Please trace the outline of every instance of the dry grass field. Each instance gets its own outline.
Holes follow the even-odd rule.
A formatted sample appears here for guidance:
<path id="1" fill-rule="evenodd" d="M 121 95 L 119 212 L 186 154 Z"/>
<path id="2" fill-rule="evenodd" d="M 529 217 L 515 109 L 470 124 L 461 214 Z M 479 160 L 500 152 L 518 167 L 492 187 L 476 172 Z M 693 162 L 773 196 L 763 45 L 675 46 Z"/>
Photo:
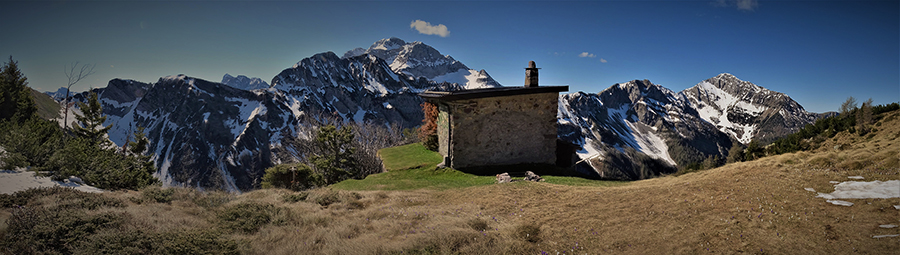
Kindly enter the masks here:
<path id="1" fill-rule="evenodd" d="M 303 192 L 283 190 L 260 190 L 237 195 L 199 192 L 187 189 L 110 192 L 101 196 L 121 200 L 123 205 L 84 210 L 87 215 L 109 214 L 122 216 L 115 226 L 94 231 L 87 239 L 110 238 L 125 246 L 143 242 L 175 242 L 171 249 L 146 248 L 142 250 L 165 253 L 189 250 L 178 245 L 208 245 L 206 251 L 212 253 L 232 252 L 247 254 L 657 254 L 849 254 L 897 254 L 900 249 L 900 237 L 874 237 L 900 234 L 900 228 L 883 228 L 879 225 L 900 225 L 900 198 L 876 199 L 843 199 L 855 203 L 851 206 L 833 205 L 816 196 L 817 192 L 830 193 L 835 189 L 831 181 L 849 181 L 848 176 L 862 176 L 865 181 L 900 180 L 900 112 L 896 111 L 881 120 L 874 135 L 862 137 L 845 132 L 828 141 L 816 151 L 779 155 L 703 171 L 609 186 L 575 186 L 547 183 L 519 182 L 454 188 L 402 190 L 349 190 L 326 188 Z M 72 251 L 101 252 L 120 246 L 72 241 Z M 0 211 L 2 221 L 21 213 L 19 208 Z M 31 207 L 57 206 L 49 196 Z M 0 235 L 9 235 L 9 226 L 0 224 Z M 162 238 L 151 234 L 173 234 L 184 238 Z M 136 241 L 120 236 L 135 236 Z"/>

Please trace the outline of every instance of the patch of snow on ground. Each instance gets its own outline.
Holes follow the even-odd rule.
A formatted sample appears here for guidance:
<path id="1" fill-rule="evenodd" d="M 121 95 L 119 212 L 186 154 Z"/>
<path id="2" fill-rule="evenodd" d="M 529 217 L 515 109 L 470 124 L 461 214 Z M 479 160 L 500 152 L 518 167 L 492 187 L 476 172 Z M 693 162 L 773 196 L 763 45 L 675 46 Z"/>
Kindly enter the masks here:
<path id="1" fill-rule="evenodd" d="M 812 188 L 804 188 L 804 190 L 811 192 L 817 192 Z"/>
<path id="2" fill-rule="evenodd" d="M 848 176 L 847 178 L 851 179 L 860 180 L 864 179 L 864 177 L 860 176 Z"/>
<path id="3" fill-rule="evenodd" d="M 879 198 L 900 198 L 900 180 L 890 180 L 888 181 L 875 181 L 867 182 L 849 181 L 843 182 L 835 185 L 835 191 L 828 194 L 820 193 L 816 196 L 828 199 L 856 199 Z"/>
<path id="4" fill-rule="evenodd" d="M 848 206 L 852 206 L 854 203 L 846 201 L 838 200 L 826 200 L 826 202 L 831 203 L 835 205 Z"/>
<path id="5" fill-rule="evenodd" d="M 891 234 L 887 235 L 877 235 L 872 237 L 878 239 L 880 238 L 891 237 L 896 237 L 900 236 L 900 234 L 896 234 L 890 235 Z"/>
<path id="6" fill-rule="evenodd" d="M 898 225 L 890 224 L 882 224 L 884 225 L 879 225 L 880 228 L 894 228 L 898 227 Z"/>
<path id="7" fill-rule="evenodd" d="M 34 171 L 29 171 L 0 170 L 0 194 L 12 194 L 19 191 L 23 191 L 30 188 L 53 187 L 57 186 L 64 187 L 70 187 L 80 191 L 95 193 L 104 191 L 104 190 L 94 187 L 76 182 L 74 177 L 63 181 L 54 181 L 49 177 L 44 177 L 36 176 Z"/>
<path id="8" fill-rule="evenodd" d="M 900 210 L 900 205 L 894 205 L 893 207 L 896 209 Z"/>

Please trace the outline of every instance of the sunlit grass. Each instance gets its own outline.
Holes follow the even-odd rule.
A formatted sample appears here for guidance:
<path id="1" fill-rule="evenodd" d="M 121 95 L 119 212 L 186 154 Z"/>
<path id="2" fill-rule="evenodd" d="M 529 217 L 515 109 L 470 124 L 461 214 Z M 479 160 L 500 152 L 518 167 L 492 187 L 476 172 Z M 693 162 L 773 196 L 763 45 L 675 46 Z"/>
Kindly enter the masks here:
<path id="1" fill-rule="evenodd" d="M 383 149 L 378 152 L 384 163 L 385 168 L 389 171 L 394 170 L 408 169 L 421 167 L 435 165 L 441 162 L 442 158 L 439 153 L 427 150 L 424 146 L 419 143 L 415 143 L 406 145 Z"/>

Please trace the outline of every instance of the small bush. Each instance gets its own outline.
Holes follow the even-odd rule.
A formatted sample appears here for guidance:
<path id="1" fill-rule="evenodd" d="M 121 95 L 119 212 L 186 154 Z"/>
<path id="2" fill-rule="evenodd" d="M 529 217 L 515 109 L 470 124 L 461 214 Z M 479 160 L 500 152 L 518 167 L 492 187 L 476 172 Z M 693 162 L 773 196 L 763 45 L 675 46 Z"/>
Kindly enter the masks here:
<path id="1" fill-rule="evenodd" d="M 95 193 L 89 193 L 76 190 L 71 188 L 59 187 L 48 187 L 46 188 L 32 188 L 22 191 L 17 192 L 11 195 L 0 195 L 0 207 L 7 208 L 18 206 L 24 206 L 29 204 L 29 201 L 34 201 L 42 197 L 57 196 L 56 204 L 50 205 L 55 208 L 66 209 L 85 209 L 92 210 L 101 207 L 125 207 L 121 200 L 107 197 L 101 194 Z"/>
<path id="2" fill-rule="evenodd" d="M 193 203 L 201 207 L 209 209 L 210 208 L 216 208 L 233 200 L 235 195 L 222 191 L 213 191 L 205 193 L 194 191 L 197 195 L 190 198 Z"/>
<path id="3" fill-rule="evenodd" d="M 223 238 L 221 234 L 216 232 L 195 230 L 187 231 L 177 231 L 162 233 L 146 232 L 142 230 L 135 230 L 131 231 L 108 231 L 94 235 L 78 243 L 75 254 L 238 254 L 238 246 L 234 241 Z"/>
<path id="4" fill-rule="evenodd" d="M 89 215 L 77 210 L 67 210 L 49 209 L 42 207 L 23 207 L 14 209 L 11 217 L 7 220 L 8 226 L 5 238 L 0 240 L 0 244 L 13 254 L 53 253 L 72 254 L 71 244 L 83 239 L 103 229 L 118 227 L 122 222 L 126 215 L 111 212 Z"/>
<path id="5" fill-rule="evenodd" d="M 262 179 L 262 188 L 281 188 L 290 189 L 296 191 L 304 190 L 323 185 L 324 181 L 322 176 L 314 171 L 308 166 L 304 164 L 280 164 L 265 170 L 265 174 Z"/>
<path id="6" fill-rule="evenodd" d="M 283 201 L 291 203 L 295 203 L 300 201 L 304 201 L 308 198 L 309 194 L 308 192 L 298 192 L 300 193 L 286 194 L 283 197 Z"/>
<path id="7" fill-rule="evenodd" d="M 162 188 L 158 186 L 148 186 L 142 190 L 142 195 L 145 200 L 152 201 L 159 203 L 170 203 L 174 198 L 175 189 L 169 188 Z"/>
<path id="8" fill-rule="evenodd" d="M 315 202 L 322 206 L 327 206 L 331 204 L 336 203 L 341 201 L 340 193 L 336 191 L 328 190 L 326 192 L 322 193 L 315 197 Z"/>
<path id="9" fill-rule="evenodd" d="M 541 231 L 539 226 L 533 223 L 526 224 L 521 224 L 515 227 L 515 234 L 517 237 L 529 242 L 535 243 L 540 242 L 540 235 Z"/>
<path id="10" fill-rule="evenodd" d="M 273 211 L 274 207 L 273 205 L 252 203 L 244 203 L 231 207 L 227 208 L 218 214 L 219 223 L 222 228 L 233 231 L 247 233 L 255 233 L 263 226 L 271 222 L 272 218 L 271 211 Z"/>

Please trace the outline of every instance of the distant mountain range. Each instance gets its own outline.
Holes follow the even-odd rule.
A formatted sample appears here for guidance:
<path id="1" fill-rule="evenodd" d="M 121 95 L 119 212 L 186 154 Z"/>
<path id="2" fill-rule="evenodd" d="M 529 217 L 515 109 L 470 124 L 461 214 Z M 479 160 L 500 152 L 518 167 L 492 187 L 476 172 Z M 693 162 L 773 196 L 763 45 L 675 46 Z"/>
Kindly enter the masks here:
<path id="1" fill-rule="evenodd" d="M 501 87 L 484 69 L 477 71 L 421 42 L 408 43 L 396 37 L 377 41 L 367 49 L 359 48 L 348 51 L 341 58 L 331 52 L 320 53 L 304 59 L 283 70 L 268 83 L 261 79 L 225 74 L 220 84 L 183 75 L 162 77 L 153 84 L 121 79 L 111 80 L 106 88 L 93 89 L 98 93 L 109 124 L 113 125 L 108 137 L 116 144 L 123 144 L 127 136 L 139 126 L 145 127 L 158 170 L 156 175 L 168 185 L 182 185 L 238 191 L 257 188 L 265 169 L 288 159 L 293 149 L 287 139 L 305 136 L 326 117 L 346 121 L 394 124 L 407 128 L 419 125 L 423 117 L 420 104 L 424 101 L 416 94 L 425 90 L 452 90 Z M 588 160 L 583 172 L 613 179 L 640 179 L 654 176 L 675 166 L 711 155 L 724 156 L 734 142 L 748 142 L 752 139 L 771 139 L 795 131 L 818 116 L 809 113 L 784 94 L 771 91 L 722 73 L 678 94 L 645 80 L 617 84 L 597 94 L 578 92 L 559 96 L 559 138 L 583 146 L 578 155 Z M 88 92 L 76 94 L 74 99 L 83 101 Z M 63 91 L 47 94 L 59 100 Z M 642 160 L 652 164 L 636 164 Z"/>
<path id="2" fill-rule="evenodd" d="M 241 74 L 236 77 L 232 76 L 226 73 L 223 77 L 221 83 L 239 89 L 248 90 L 265 89 L 269 87 L 269 84 L 259 78 L 250 78 Z"/>
<path id="3" fill-rule="evenodd" d="M 764 143 L 797 131 L 804 126 L 825 115 L 807 112 L 788 96 L 739 79 L 731 74 L 724 73 L 677 93 L 644 79 L 616 84 L 596 94 L 577 92 L 560 96 L 559 110 L 560 138 L 583 147 L 577 154 L 591 166 L 587 172 L 606 178 L 619 179 L 641 179 L 675 171 L 675 166 L 699 162 L 710 156 L 717 156 L 723 160 L 734 143 L 746 144 L 756 139 Z M 644 156 L 642 160 L 634 160 L 640 156 Z"/>
<path id="4" fill-rule="evenodd" d="M 339 57 L 331 52 L 321 53 L 302 60 L 278 74 L 268 84 L 260 79 L 225 74 L 220 84 L 183 75 L 164 77 L 153 83 L 119 79 L 111 80 L 107 87 L 93 90 L 99 94 L 103 109 L 108 118 L 105 124 L 113 124 L 108 136 L 115 144 L 121 144 L 138 126 L 145 127 L 159 172 L 155 175 L 169 185 L 183 185 L 232 190 L 249 190 L 256 186 L 265 169 L 285 160 L 277 151 L 292 151 L 291 145 L 285 139 L 308 135 L 308 130 L 319 124 L 322 118 L 334 118 L 345 121 L 384 123 L 388 125 L 395 123 L 404 128 L 419 126 L 423 117 L 420 104 L 424 101 L 416 94 L 427 89 L 448 90 L 500 86 L 485 72 L 469 71 L 465 65 L 420 42 L 407 43 L 395 38 L 377 41 L 366 52 Z M 62 99 L 65 89 L 60 92 L 46 94 Z M 87 91 L 74 96 L 75 100 L 84 100 Z M 448 83 L 455 79 L 466 83 Z M 465 72 L 471 75 L 458 76 Z"/>

